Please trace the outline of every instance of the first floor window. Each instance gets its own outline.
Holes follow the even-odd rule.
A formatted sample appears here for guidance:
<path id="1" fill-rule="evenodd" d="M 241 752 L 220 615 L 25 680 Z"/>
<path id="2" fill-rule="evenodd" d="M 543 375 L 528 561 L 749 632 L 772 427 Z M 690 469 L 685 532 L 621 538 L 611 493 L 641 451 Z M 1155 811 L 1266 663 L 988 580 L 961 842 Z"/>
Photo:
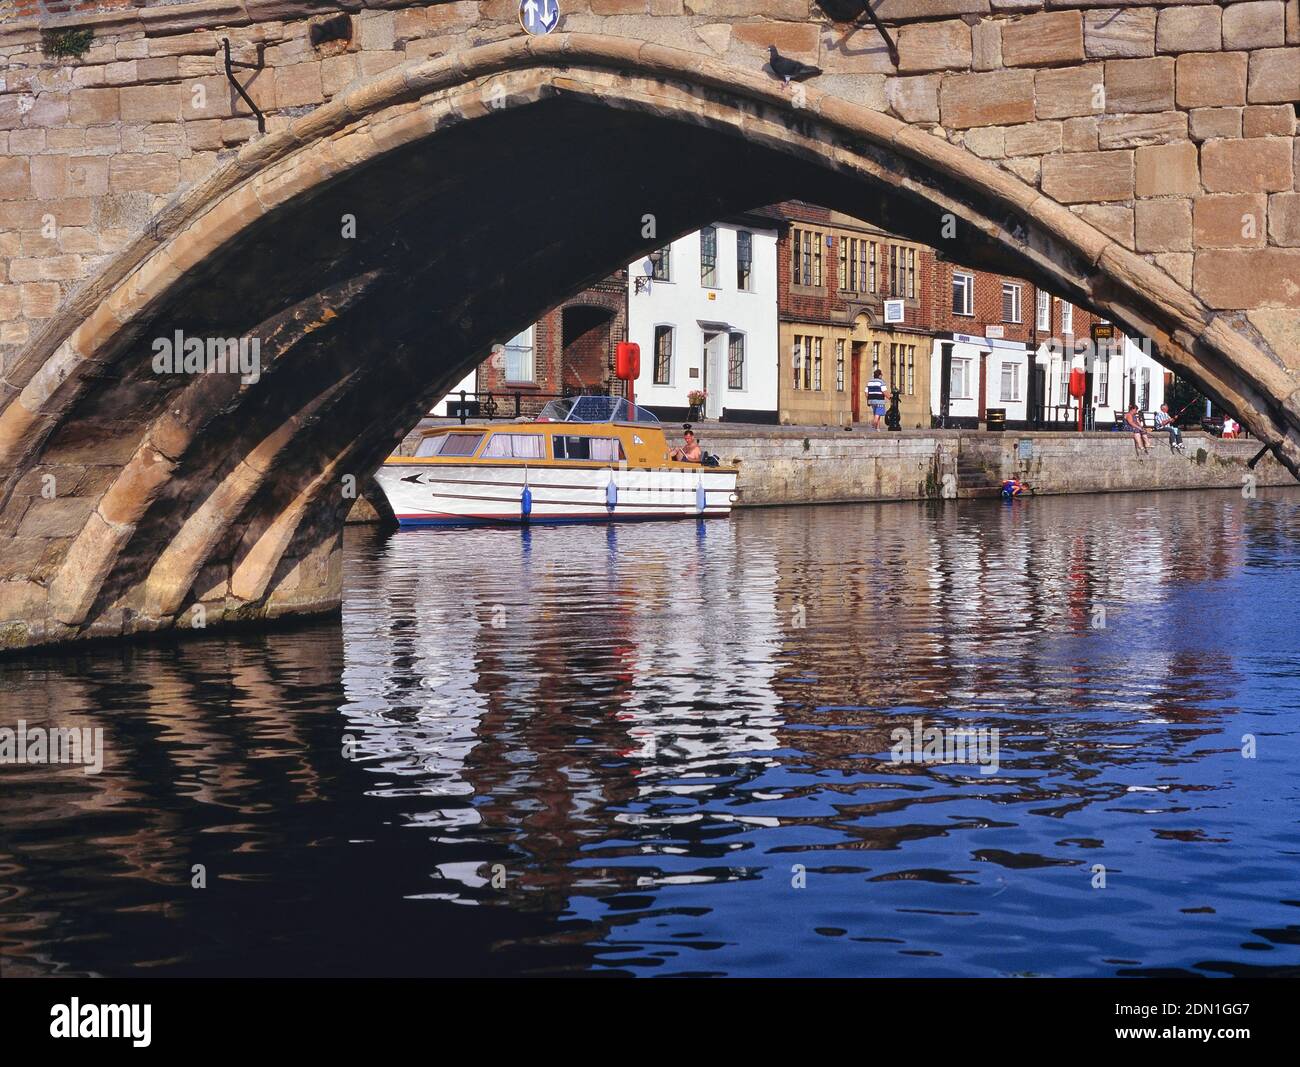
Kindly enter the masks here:
<path id="1" fill-rule="evenodd" d="M 650 256 L 653 269 L 652 276 L 654 280 L 671 281 L 671 245 L 667 245 Z"/>
<path id="2" fill-rule="evenodd" d="M 747 291 L 751 290 L 752 268 L 752 242 L 753 236 L 751 232 L 739 229 L 736 236 L 737 244 L 737 288 L 741 291 Z"/>
<path id="3" fill-rule="evenodd" d="M 1068 302 L 1062 301 L 1061 322 L 1062 320 L 1062 332 L 1065 334 L 1073 334 L 1072 316 L 1073 308 Z"/>
<path id="4" fill-rule="evenodd" d="M 968 273 L 954 272 L 952 280 L 952 310 L 954 314 L 965 316 L 973 316 L 973 298 L 974 276 Z"/>
<path id="5" fill-rule="evenodd" d="M 836 344 L 836 392 L 843 392 L 845 387 L 845 341 L 842 339 L 837 339 Z"/>
<path id="6" fill-rule="evenodd" d="M 908 248 L 907 253 L 907 258 L 908 262 L 907 271 L 907 297 L 913 300 L 916 296 L 916 250 Z"/>
<path id="7" fill-rule="evenodd" d="M 949 390 L 950 399 L 970 399 L 970 359 L 953 359 L 951 364 Z"/>
<path id="8" fill-rule="evenodd" d="M 504 371 L 506 380 L 512 382 L 532 382 L 534 378 L 534 327 L 530 326 L 505 344 L 504 349 Z"/>
<path id="9" fill-rule="evenodd" d="M 1004 282 L 1002 286 L 1002 318 L 1004 322 L 1017 323 L 1021 322 L 1021 300 L 1022 290 L 1019 284 Z"/>
<path id="10" fill-rule="evenodd" d="M 1036 308 L 1037 330 L 1042 333 L 1051 333 L 1051 298 L 1050 294 L 1040 289 L 1036 293 Z"/>
<path id="11" fill-rule="evenodd" d="M 1003 363 L 1001 370 L 1001 390 L 1000 397 L 1003 402 L 1013 402 L 1020 400 L 1020 391 L 1019 364 Z"/>
<path id="12" fill-rule="evenodd" d="M 812 389 L 815 391 L 822 391 L 822 337 L 817 337 L 812 340 L 813 348 L 813 362 L 812 360 L 813 374 Z"/>
<path id="13" fill-rule="evenodd" d="M 728 349 L 728 388 L 732 390 L 743 390 L 744 386 L 745 352 L 745 337 L 743 333 L 733 332 L 729 334 Z"/>
<path id="14" fill-rule="evenodd" d="M 673 327 L 666 325 L 660 325 L 655 327 L 654 373 L 653 380 L 655 385 L 666 385 L 670 383 L 673 348 Z"/>
<path id="15" fill-rule="evenodd" d="M 700 230 L 700 275 L 701 285 L 708 288 L 717 288 L 717 232 L 714 226 L 706 226 Z"/>

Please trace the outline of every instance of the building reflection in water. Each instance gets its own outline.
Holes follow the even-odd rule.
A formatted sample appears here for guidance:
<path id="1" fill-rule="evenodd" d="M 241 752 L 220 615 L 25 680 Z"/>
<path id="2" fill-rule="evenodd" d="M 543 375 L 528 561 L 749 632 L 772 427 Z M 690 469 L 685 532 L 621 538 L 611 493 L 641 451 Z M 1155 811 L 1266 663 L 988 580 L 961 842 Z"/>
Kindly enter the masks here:
<path id="1" fill-rule="evenodd" d="M 1184 841 L 1224 839 L 1223 815 L 1200 814 L 1195 795 L 1235 788 L 1206 770 L 1259 708 L 1294 704 L 1295 679 L 1259 598 L 1295 582 L 1296 497 L 1281 492 L 1252 502 L 1208 494 L 1035 499 L 1008 504 L 908 504 L 745 511 L 728 523 L 350 534 L 343 623 L 4 662 L 3 721 L 104 727 L 109 764 L 95 777 L 70 768 L 0 767 L 6 843 L 0 847 L 0 938 L 8 968 L 34 973 L 326 973 L 337 971 L 508 973 L 524 967 L 653 969 L 691 948 L 703 959 L 785 924 L 810 932 L 863 924 L 859 945 L 888 944 L 905 912 L 926 904 L 944 915 L 951 887 L 987 883 L 1037 892 L 1044 870 L 1089 864 L 1112 828 L 1130 866 L 1152 863 L 1117 812 L 1167 820 L 1156 832 Z M 1000 770 L 892 762 L 890 732 L 920 717 L 927 725 L 996 727 L 1003 736 Z M 988 947 L 912 918 L 903 938 L 922 956 L 959 958 L 951 973 L 985 973 Z M 850 879 L 795 921 L 778 896 L 793 864 Z M 780 947 L 795 972 L 817 947 L 797 940 Z M 661 926 L 682 943 L 656 950 L 642 939 Z M 193 864 L 205 864 L 210 890 L 191 890 Z M 1229 792 L 1213 807 L 1252 816 Z M 862 884 L 911 883 L 903 898 Z"/>

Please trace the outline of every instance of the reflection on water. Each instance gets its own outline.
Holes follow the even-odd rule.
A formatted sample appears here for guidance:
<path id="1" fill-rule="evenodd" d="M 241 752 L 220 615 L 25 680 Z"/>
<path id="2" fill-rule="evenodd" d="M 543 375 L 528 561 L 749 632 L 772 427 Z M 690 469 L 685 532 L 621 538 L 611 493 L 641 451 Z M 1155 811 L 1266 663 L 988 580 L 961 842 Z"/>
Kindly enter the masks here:
<path id="1" fill-rule="evenodd" d="M 947 975 L 1300 972 L 1300 835 L 1295 777 L 1300 681 L 1294 650 L 1300 577 L 1300 491 L 1279 491 L 1248 502 L 1226 492 L 746 511 L 725 523 L 350 534 L 346 603 L 342 623 L 0 663 L 0 723 L 105 728 L 106 770 L 0 766 L 0 941 L 6 974 L 488 974 L 541 973 Z M 998 729 L 999 768 L 893 762 L 890 732 L 920 719 L 927 726 Z"/>

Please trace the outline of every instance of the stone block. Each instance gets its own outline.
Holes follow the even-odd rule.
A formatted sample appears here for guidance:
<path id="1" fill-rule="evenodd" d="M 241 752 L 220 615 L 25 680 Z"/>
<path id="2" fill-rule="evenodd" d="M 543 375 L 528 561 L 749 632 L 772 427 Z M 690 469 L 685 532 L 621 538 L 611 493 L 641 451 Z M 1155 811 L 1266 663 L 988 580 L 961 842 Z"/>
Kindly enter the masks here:
<path id="1" fill-rule="evenodd" d="M 1195 254 L 1193 291 L 1213 309 L 1239 309 L 1269 307 L 1300 308 L 1300 285 L 1296 281 L 1300 276 L 1300 249 L 1267 247 L 1259 249 L 1231 250 L 1202 249 Z"/>
<path id="2" fill-rule="evenodd" d="M 939 99 L 940 75 L 887 78 L 885 88 L 887 104 L 898 117 L 907 122 L 938 122 L 940 116 Z"/>
<path id="3" fill-rule="evenodd" d="M 116 122 L 120 119 L 119 100 L 120 89 L 115 88 L 90 88 L 72 91 L 69 95 L 69 123 L 80 126 L 91 126 Z"/>
<path id="4" fill-rule="evenodd" d="M 1106 112 L 1113 113 L 1157 112 L 1171 110 L 1174 105 L 1175 64 L 1171 57 L 1162 56 L 1146 59 L 1129 59 L 1113 60 L 1105 62 L 1105 78 Z"/>
<path id="5" fill-rule="evenodd" d="M 1202 176 L 1206 192 L 1274 192 L 1291 190 L 1293 186 L 1292 144 L 1287 138 L 1265 138 L 1209 140 L 1202 147 Z"/>
<path id="6" fill-rule="evenodd" d="M 1177 199 L 1139 200 L 1135 206 L 1135 236 L 1136 250 L 1142 252 L 1166 252 L 1189 251 L 1193 248 L 1192 217 L 1191 200 Z"/>
<path id="7" fill-rule="evenodd" d="M 1291 247 L 1300 246 L 1300 192 L 1292 192 L 1273 193 L 1269 198 L 1268 207 L 1268 234 L 1270 242 L 1278 246 Z"/>
<path id="8" fill-rule="evenodd" d="M 1133 150 L 1118 150 L 1114 151 L 1078 152 L 1044 157 L 1042 165 L 1042 191 L 1065 204 L 1130 200 L 1134 194 L 1135 169 Z"/>
<path id="9" fill-rule="evenodd" d="M 1294 47 L 1258 50 L 1250 53 L 1249 74 L 1246 100 L 1250 103 L 1285 103 L 1290 104 L 1300 101 L 1300 52 Z"/>
<path id="10" fill-rule="evenodd" d="M 1100 63 L 1081 67 L 1041 70 L 1034 73 L 1034 98 L 1037 118 L 1042 119 L 1060 119 L 1098 114 L 1105 110 L 1104 66 Z"/>
<path id="11" fill-rule="evenodd" d="M 953 128 L 967 128 L 991 125 L 1009 125 L 1033 121 L 1035 108 L 1034 73 L 1030 71 L 1001 71 L 945 76 L 940 87 L 941 124 Z"/>
<path id="12" fill-rule="evenodd" d="M 1006 22 L 1002 26 L 1002 56 L 1005 67 L 1021 67 L 1057 66 L 1081 62 L 1084 57 L 1083 23 L 1081 11 L 1069 10 L 1027 15 L 1023 18 Z"/>
<path id="13" fill-rule="evenodd" d="M 1158 15 L 1156 44 L 1158 52 L 1167 53 L 1219 51 L 1222 47 L 1222 35 L 1221 31 L 1222 11 L 1216 6 L 1202 5 L 1198 6 L 1179 6 L 1162 9 Z"/>
<path id="14" fill-rule="evenodd" d="M 1198 171 L 1197 147 L 1192 142 L 1136 148 L 1136 195 L 1140 197 L 1175 196 L 1194 196 L 1200 193 L 1201 187 Z"/>
<path id="15" fill-rule="evenodd" d="M 1249 105 L 1243 111 L 1243 136 L 1248 138 L 1268 136 L 1282 136 L 1289 137 L 1295 135 L 1296 117 L 1294 107 L 1287 105 Z"/>
<path id="16" fill-rule="evenodd" d="M 1129 115 L 1106 115 L 1099 122 L 1099 144 L 1102 149 L 1134 147 L 1187 140 L 1188 121 L 1186 113 L 1175 111 Z"/>
<path id="17" fill-rule="evenodd" d="M 1286 43 L 1285 36 L 1284 3 L 1280 0 L 1249 0 L 1249 2 L 1234 3 L 1224 7 L 1222 21 L 1223 49 L 1251 49 L 1281 47 Z"/>
<path id="18" fill-rule="evenodd" d="M 1194 237 L 1197 248 L 1232 247 L 1260 247 L 1266 243 L 1266 226 L 1267 200 L 1264 194 L 1214 194 L 1196 198 L 1194 205 Z"/>
<path id="19" fill-rule="evenodd" d="M 1217 138 L 1236 138 L 1242 136 L 1243 122 L 1243 108 L 1238 107 L 1192 109 L 1189 113 L 1189 135 L 1193 140 L 1202 141 Z"/>
<path id="20" fill-rule="evenodd" d="M 1158 12 L 1153 8 L 1108 8 L 1086 12 L 1084 16 L 1085 55 L 1089 58 L 1133 58 L 1154 56 Z"/>
<path id="21" fill-rule="evenodd" d="M 121 121 L 129 123 L 176 122 L 181 119 L 182 91 L 178 85 L 128 85 L 119 90 Z"/>
<path id="22" fill-rule="evenodd" d="M 1242 105 L 1246 102 L 1247 54 L 1242 52 L 1217 52 L 1213 53 L 1183 53 L 1176 59 L 1177 99 L 1178 106 L 1185 109 Z"/>
<path id="23" fill-rule="evenodd" d="M 948 70 L 968 70 L 972 62 L 971 28 L 959 19 L 933 23 L 908 24 L 902 27 L 898 35 L 899 73 L 921 73 Z"/>

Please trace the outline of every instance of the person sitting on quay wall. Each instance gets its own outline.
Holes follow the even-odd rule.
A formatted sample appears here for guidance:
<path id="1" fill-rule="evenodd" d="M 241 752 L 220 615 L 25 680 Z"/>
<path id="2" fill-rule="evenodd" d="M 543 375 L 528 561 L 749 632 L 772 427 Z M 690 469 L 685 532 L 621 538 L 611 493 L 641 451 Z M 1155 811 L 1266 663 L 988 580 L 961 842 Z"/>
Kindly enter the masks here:
<path id="1" fill-rule="evenodd" d="M 1156 432 L 1166 432 L 1169 436 L 1170 452 L 1183 452 L 1182 432 L 1168 412 L 1168 403 L 1162 403 L 1155 416 L 1155 426 Z"/>
<path id="2" fill-rule="evenodd" d="M 670 454 L 672 460 L 682 462 L 701 463 L 703 459 L 703 454 L 696 440 L 694 432 L 689 423 L 684 426 L 683 445 L 673 449 Z"/>
<path id="3" fill-rule="evenodd" d="M 1150 455 L 1148 432 L 1143 424 L 1136 404 L 1131 404 L 1124 418 L 1124 424 L 1127 430 L 1132 434 L 1135 445 L 1135 452 L 1139 455 Z"/>

